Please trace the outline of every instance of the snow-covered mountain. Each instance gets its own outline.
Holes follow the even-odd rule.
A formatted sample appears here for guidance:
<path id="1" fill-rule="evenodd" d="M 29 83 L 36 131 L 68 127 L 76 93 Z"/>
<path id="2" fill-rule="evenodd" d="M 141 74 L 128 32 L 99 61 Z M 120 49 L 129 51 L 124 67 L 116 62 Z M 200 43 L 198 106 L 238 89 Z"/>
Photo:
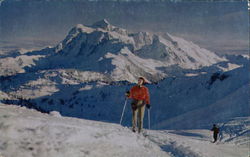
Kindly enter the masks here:
<path id="1" fill-rule="evenodd" d="M 139 76 L 143 76 L 153 83 L 146 86 L 150 88 L 152 108 L 152 127 L 163 129 L 175 128 L 209 128 L 211 123 L 224 122 L 237 116 L 249 116 L 248 110 L 249 104 L 247 100 L 248 95 L 247 86 L 250 78 L 247 74 L 249 59 L 241 56 L 229 56 L 222 58 L 213 53 L 185 40 L 166 33 L 162 35 L 144 32 L 131 33 L 124 29 L 111 25 L 107 20 L 102 20 L 90 26 L 78 25 L 71 30 L 65 39 L 56 46 L 37 51 L 12 54 L 0 57 L 1 63 L 1 100 L 8 104 L 23 105 L 44 112 L 55 110 L 59 111 L 62 115 L 118 123 L 124 102 L 124 94 L 133 84 Z M 130 111 L 127 107 L 124 119 L 124 125 L 130 125 L 131 121 Z"/>
<path id="2" fill-rule="evenodd" d="M 188 69 L 196 69 L 223 61 L 227 60 L 218 56 L 214 53 L 202 48 L 195 44 L 169 34 L 158 35 L 151 33 L 145 32 L 131 33 L 124 29 L 111 25 L 106 19 L 99 21 L 90 26 L 85 26 L 80 24 L 70 30 L 70 31 L 66 38 L 55 47 L 48 50 L 46 50 L 51 52 L 44 58 L 36 61 L 36 65 L 31 68 L 26 68 L 26 71 L 34 71 L 46 69 L 52 69 L 71 68 L 78 69 L 82 71 L 92 71 L 99 72 L 104 74 L 114 81 L 124 81 L 135 82 L 140 75 L 155 83 L 169 74 L 164 71 L 165 68 L 176 65 L 181 68 Z"/>

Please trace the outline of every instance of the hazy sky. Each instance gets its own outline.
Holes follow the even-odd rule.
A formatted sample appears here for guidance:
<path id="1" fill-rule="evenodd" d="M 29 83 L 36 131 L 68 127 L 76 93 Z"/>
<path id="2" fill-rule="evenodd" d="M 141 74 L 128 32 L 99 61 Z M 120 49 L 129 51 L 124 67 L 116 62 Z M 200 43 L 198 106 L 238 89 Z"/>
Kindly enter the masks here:
<path id="1" fill-rule="evenodd" d="M 129 1 L 131 2 L 107 1 L 102 2 L 98 1 L 70 0 L 4 0 L 0 7 L 0 41 L 5 41 L 16 43 L 31 43 L 45 45 L 50 43 L 53 44 L 57 43 L 63 39 L 71 28 L 80 23 L 88 25 L 105 18 L 112 24 L 133 31 L 168 32 L 194 42 L 205 48 L 221 53 L 228 52 L 247 52 L 249 41 L 249 19 L 247 7 L 247 1 L 239 2 L 171 2 L 168 1 L 162 2 Z M 0 44 L 5 44 L 2 42 Z"/>

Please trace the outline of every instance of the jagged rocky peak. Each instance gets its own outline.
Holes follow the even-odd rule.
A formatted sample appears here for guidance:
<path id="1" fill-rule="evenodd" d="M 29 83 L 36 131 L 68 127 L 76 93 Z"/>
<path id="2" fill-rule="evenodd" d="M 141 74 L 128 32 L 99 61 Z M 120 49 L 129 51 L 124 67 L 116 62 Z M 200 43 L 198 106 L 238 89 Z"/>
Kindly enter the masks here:
<path id="1" fill-rule="evenodd" d="M 96 33 L 98 32 L 102 32 L 104 33 L 109 32 L 107 33 L 113 32 L 117 33 L 123 36 L 127 36 L 128 34 L 127 30 L 112 25 L 105 19 L 95 22 L 93 25 L 88 26 L 80 24 L 78 24 L 70 30 L 70 31 L 67 36 L 65 41 L 68 41 L 65 43 L 69 43 L 67 42 L 72 40 L 71 39 L 76 37 L 78 35 L 82 33 L 86 34 L 90 34 L 94 32 Z"/>
<path id="2" fill-rule="evenodd" d="M 101 19 L 103 20 L 98 21 L 91 26 L 93 28 L 99 28 L 103 29 L 107 31 L 112 31 L 115 27 L 110 24 L 106 19 Z"/>
<path id="3" fill-rule="evenodd" d="M 87 27 L 87 26 L 80 24 L 78 24 L 70 30 L 69 35 L 72 35 L 77 34 L 82 32 L 89 33 L 93 32 L 95 30 L 90 27 Z"/>
<path id="4" fill-rule="evenodd" d="M 111 22 L 107 21 L 109 20 L 103 19 L 99 21 L 98 21 L 89 27 L 93 28 L 91 29 L 95 29 L 100 30 L 101 28 L 101 32 L 103 29 L 104 31 L 115 32 L 122 35 L 128 35 L 128 31 L 125 29 L 118 27 L 115 26 L 109 23 Z"/>
<path id="5" fill-rule="evenodd" d="M 77 24 L 76 26 L 71 29 L 66 37 L 61 44 L 64 46 L 68 43 L 74 38 L 76 37 L 81 33 L 88 33 L 88 34 L 93 32 L 94 30 L 93 28 L 89 27 L 86 26 L 81 24 Z"/>

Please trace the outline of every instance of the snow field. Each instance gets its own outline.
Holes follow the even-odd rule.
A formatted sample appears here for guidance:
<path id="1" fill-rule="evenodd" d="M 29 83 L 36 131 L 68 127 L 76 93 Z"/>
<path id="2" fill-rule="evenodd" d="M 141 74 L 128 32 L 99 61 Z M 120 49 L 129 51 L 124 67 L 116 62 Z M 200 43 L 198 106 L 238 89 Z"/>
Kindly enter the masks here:
<path id="1" fill-rule="evenodd" d="M 71 156 L 78 157 L 95 157 L 108 156 L 125 157 L 129 156 L 134 157 L 144 156 L 153 157 L 151 156 L 160 157 L 168 157 L 167 153 L 161 150 L 161 148 L 154 143 L 144 137 L 144 136 L 133 133 L 127 128 L 122 127 L 116 124 L 98 122 L 64 117 L 52 116 L 40 113 L 36 111 L 14 106 L 8 106 L 1 104 L 0 107 L 0 151 L 4 157 L 51 157 L 65 157 Z"/>

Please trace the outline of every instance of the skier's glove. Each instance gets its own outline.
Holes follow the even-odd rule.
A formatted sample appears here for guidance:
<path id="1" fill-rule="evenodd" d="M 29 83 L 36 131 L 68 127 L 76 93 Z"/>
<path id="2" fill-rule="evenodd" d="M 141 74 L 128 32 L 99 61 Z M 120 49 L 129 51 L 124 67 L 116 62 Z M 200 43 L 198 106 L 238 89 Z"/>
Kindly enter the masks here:
<path id="1" fill-rule="evenodd" d="M 151 106 L 150 104 L 146 104 L 146 106 L 149 110 Z"/>
<path id="2" fill-rule="evenodd" d="M 129 97 L 130 96 L 130 92 L 128 90 L 125 94 L 126 97 Z"/>

